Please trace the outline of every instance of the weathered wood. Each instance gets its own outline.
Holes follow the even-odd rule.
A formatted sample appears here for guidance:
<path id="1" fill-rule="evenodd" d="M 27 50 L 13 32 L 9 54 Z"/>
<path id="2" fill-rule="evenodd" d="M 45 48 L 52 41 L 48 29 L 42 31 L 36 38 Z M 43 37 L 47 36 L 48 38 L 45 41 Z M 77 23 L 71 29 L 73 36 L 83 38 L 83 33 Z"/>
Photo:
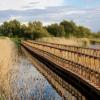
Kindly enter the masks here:
<path id="1" fill-rule="evenodd" d="M 83 79 L 91 85 L 97 89 L 100 90 L 100 57 L 97 57 L 93 55 L 90 55 L 86 54 L 86 50 L 85 49 L 85 54 L 83 53 L 78 52 L 74 51 L 67 50 L 52 46 L 51 46 L 47 44 L 42 44 L 38 42 L 34 42 L 30 43 L 32 42 L 23 41 L 23 45 L 28 46 L 28 48 L 31 47 L 32 47 L 32 48 L 34 51 L 35 52 L 50 60 L 51 61 L 52 61 L 57 64 L 61 65 L 63 69 L 71 71 L 73 73 Z M 82 48 L 81 51 L 83 51 Z"/>
<path id="2" fill-rule="evenodd" d="M 75 51 L 81 53 L 87 54 L 90 55 L 94 55 L 95 56 L 100 57 L 100 49 L 86 48 L 74 46 L 65 45 L 61 44 L 58 44 L 46 42 L 41 42 L 41 45 L 42 44 L 46 44 L 47 45 L 56 47 L 61 48 L 66 50 Z M 40 42 L 32 41 L 28 40 L 28 42 L 33 43 L 40 43 Z"/>

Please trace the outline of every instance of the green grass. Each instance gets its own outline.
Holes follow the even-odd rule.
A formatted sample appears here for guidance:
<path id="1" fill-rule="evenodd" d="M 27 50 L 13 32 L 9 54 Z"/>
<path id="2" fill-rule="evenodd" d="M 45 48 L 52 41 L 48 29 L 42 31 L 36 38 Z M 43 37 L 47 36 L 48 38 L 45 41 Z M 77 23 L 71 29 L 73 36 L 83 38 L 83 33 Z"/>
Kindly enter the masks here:
<path id="1" fill-rule="evenodd" d="M 21 41 L 22 40 L 24 39 L 16 37 L 11 37 L 10 39 L 15 43 L 17 47 L 20 47 Z M 0 40 L 1 39 L 9 38 L 10 37 L 0 36 Z"/>
<path id="2" fill-rule="evenodd" d="M 0 96 L 0 100 L 5 100 L 3 96 Z"/>
<path id="3" fill-rule="evenodd" d="M 0 39 L 5 39 L 7 37 L 3 36 L 0 36 Z"/>
<path id="4" fill-rule="evenodd" d="M 20 47 L 21 43 L 21 38 L 13 37 L 14 38 L 9 38 L 18 46 L 16 47 Z"/>

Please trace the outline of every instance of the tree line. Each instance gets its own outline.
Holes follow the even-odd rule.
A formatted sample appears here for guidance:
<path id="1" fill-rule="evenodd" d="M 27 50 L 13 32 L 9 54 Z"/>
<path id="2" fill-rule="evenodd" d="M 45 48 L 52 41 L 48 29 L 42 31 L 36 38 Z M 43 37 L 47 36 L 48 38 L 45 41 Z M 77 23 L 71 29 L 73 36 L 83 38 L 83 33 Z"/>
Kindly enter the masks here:
<path id="1" fill-rule="evenodd" d="M 26 26 L 25 24 L 21 24 L 19 21 L 15 20 L 10 20 L 12 21 L 4 22 L 0 27 L 0 35 L 6 36 L 9 37 L 15 37 L 28 39 L 32 39 L 34 40 L 38 38 L 47 37 L 73 37 L 83 38 L 84 37 L 88 38 L 93 37 L 100 38 L 100 32 L 94 33 L 88 28 L 86 27 L 75 25 L 77 24 L 72 21 L 63 20 L 63 21 L 58 24 L 59 23 L 55 23 L 47 26 L 43 26 L 43 24 L 39 21 L 29 22 Z"/>

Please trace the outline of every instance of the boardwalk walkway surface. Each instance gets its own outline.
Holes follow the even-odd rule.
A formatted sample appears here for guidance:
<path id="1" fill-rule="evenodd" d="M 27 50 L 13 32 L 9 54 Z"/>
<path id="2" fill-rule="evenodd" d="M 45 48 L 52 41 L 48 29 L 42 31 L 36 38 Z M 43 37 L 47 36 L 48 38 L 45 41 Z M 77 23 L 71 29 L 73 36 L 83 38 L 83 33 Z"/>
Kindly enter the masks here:
<path id="1" fill-rule="evenodd" d="M 63 45 L 51 43 L 44 42 L 28 41 L 23 41 L 22 44 L 28 48 L 29 48 L 35 52 L 36 53 L 40 55 L 54 63 L 61 66 L 61 68 L 70 72 L 74 75 L 79 76 L 77 77 L 83 80 L 93 88 L 100 93 L 100 50 L 98 49 L 92 49 L 79 47 Z"/>

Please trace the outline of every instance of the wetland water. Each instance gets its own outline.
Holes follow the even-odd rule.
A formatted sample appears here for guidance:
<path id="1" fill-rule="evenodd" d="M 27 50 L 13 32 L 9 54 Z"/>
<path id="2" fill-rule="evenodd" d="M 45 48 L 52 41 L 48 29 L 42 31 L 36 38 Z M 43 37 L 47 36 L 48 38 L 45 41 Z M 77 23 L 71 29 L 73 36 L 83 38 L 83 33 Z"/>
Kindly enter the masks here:
<path id="1" fill-rule="evenodd" d="M 17 69 L 13 70 L 11 78 L 9 79 L 10 81 L 10 85 L 11 91 L 9 95 L 9 97 L 7 97 L 7 100 L 9 99 L 10 100 L 62 100 L 62 97 L 60 96 L 59 95 L 56 91 L 48 82 L 46 79 L 34 66 L 27 58 L 24 54 L 20 55 L 16 64 L 17 65 L 12 66 L 16 68 Z"/>
<path id="2" fill-rule="evenodd" d="M 24 48 L 21 48 L 19 55 L 14 44 L 9 38 L 5 39 L 0 40 L 0 100 L 86 100 L 86 99 L 83 94 L 80 93 L 77 89 L 66 82 L 56 74 L 52 71 L 46 66 L 40 62 L 26 51 Z M 93 44 L 91 47 L 95 48 Z"/>
<path id="3" fill-rule="evenodd" d="M 86 100 L 86 98 L 77 90 L 69 84 L 67 83 L 58 76 L 53 72 L 46 66 L 33 57 L 23 48 L 21 48 L 22 52 L 24 52 L 23 56 L 20 56 L 19 59 L 20 59 L 19 62 L 20 69 L 17 70 L 19 70 L 16 78 L 16 82 L 13 83 L 13 87 L 17 86 L 16 87 L 17 91 L 17 94 L 15 90 L 15 94 L 16 94 L 18 98 L 26 100 Z"/>
<path id="4" fill-rule="evenodd" d="M 63 80 L 57 75 L 53 72 L 46 66 L 33 57 L 23 48 L 21 48 L 21 52 L 18 56 L 16 61 L 17 62 L 13 64 L 13 68 L 14 69 L 10 70 L 10 74 L 11 73 L 8 80 L 7 79 L 7 84 L 9 88 L 9 93 L 5 95 L 5 100 L 86 100 L 86 99 L 79 91 L 69 84 Z M 7 87 L 4 92 L 6 91 L 6 92 L 8 91 Z"/>
<path id="5" fill-rule="evenodd" d="M 92 44 L 88 47 L 96 49 L 100 49 L 100 43 L 96 44 Z"/>

